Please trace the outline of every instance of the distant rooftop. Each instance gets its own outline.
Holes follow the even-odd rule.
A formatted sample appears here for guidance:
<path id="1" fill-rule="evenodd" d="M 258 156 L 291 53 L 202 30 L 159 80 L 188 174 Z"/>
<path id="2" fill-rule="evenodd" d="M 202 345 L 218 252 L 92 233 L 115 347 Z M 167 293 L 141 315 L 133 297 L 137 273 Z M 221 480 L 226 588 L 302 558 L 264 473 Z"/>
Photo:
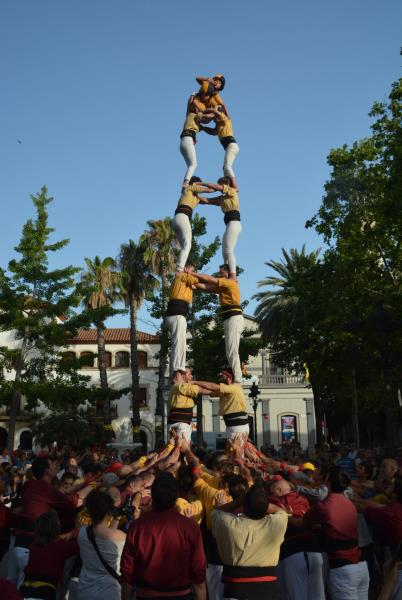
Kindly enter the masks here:
<path id="1" fill-rule="evenodd" d="M 130 328 L 107 328 L 105 331 L 105 344 L 130 343 Z M 85 329 L 83 328 L 78 330 L 78 335 L 74 338 L 69 340 L 70 344 L 97 344 L 97 332 L 95 328 Z M 160 339 L 159 335 L 155 335 L 139 331 L 137 331 L 137 343 L 144 343 L 155 344 L 160 343 Z"/>

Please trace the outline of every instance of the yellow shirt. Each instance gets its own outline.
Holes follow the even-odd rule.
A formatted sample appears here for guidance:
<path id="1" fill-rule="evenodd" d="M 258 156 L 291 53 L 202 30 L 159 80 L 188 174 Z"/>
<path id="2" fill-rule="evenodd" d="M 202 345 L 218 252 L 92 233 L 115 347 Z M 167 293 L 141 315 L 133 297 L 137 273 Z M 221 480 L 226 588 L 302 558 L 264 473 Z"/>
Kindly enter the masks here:
<path id="1" fill-rule="evenodd" d="M 199 204 L 199 200 L 197 194 L 202 192 L 203 188 L 197 183 L 192 183 L 194 184 L 189 185 L 185 188 L 184 188 L 178 203 L 178 206 L 186 205 L 193 209 Z"/>
<path id="2" fill-rule="evenodd" d="M 227 185 L 223 185 L 222 195 L 221 208 L 224 213 L 235 210 L 239 211 L 240 209 L 238 195 L 237 191 L 232 187 Z"/>
<path id="3" fill-rule="evenodd" d="M 233 137 L 233 129 L 232 122 L 229 116 L 221 112 L 218 114 L 220 115 L 215 117 L 216 120 L 217 134 L 220 140 L 227 137 Z"/>
<path id="4" fill-rule="evenodd" d="M 238 412 L 246 412 L 246 402 L 242 386 L 237 384 L 232 384 L 228 385 L 221 383 L 219 386 L 220 408 L 219 414 L 222 416 L 225 415 Z"/>
<path id="5" fill-rule="evenodd" d="M 186 116 L 186 119 L 183 126 L 183 130 L 188 130 L 195 131 L 197 134 L 200 130 L 199 126 L 200 120 L 203 116 L 201 112 L 197 113 L 191 112 Z"/>
<path id="6" fill-rule="evenodd" d="M 183 498 L 179 497 L 175 503 L 175 507 L 176 511 L 185 516 L 192 519 L 199 525 L 201 525 L 202 518 L 204 513 L 203 508 L 202 502 L 199 500 L 195 500 L 190 502 Z"/>
<path id="7" fill-rule="evenodd" d="M 196 398 L 199 392 L 199 388 L 197 385 L 186 383 L 176 384 L 172 385 L 170 392 L 169 399 L 169 408 L 194 408 L 194 398 Z"/>
<path id="8" fill-rule="evenodd" d="M 206 520 L 206 525 L 207 529 L 211 529 L 211 514 L 216 505 L 216 496 L 219 490 L 211 486 L 202 479 L 197 479 L 194 484 L 193 489 L 197 496 L 201 501 L 205 512 Z M 232 497 L 228 495 L 228 502 L 232 501 Z"/>
<path id="9" fill-rule="evenodd" d="M 232 566 L 255 567 L 277 566 L 279 559 L 280 547 L 283 542 L 288 522 L 288 516 L 286 512 L 280 511 L 257 520 L 251 519 L 243 515 L 238 516 L 233 514 L 213 509 L 211 516 L 211 526 L 223 564 Z"/>
<path id="10" fill-rule="evenodd" d="M 220 478 L 217 476 L 210 473 L 204 469 L 203 469 L 200 475 L 202 479 L 212 487 L 216 489 L 219 489 L 220 483 Z"/>
<path id="11" fill-rule="evenodd" d="M 182 300 L 191 304 L 193 299 L 193 290 L 191 286 L 198 283 L 198 279 L 189 273 L 181 272 L 174 277 L 170 290 L 169 295 L 169 300 Z"/>
<path id="12" fill-rule="evenodd" d="M 233 279 L 218 278 L 217 290 L 219 294 L 220 303 L 222 307 L 232 305 L 240 305 L 241 301 L 240 290 L 238 283 Z"/>

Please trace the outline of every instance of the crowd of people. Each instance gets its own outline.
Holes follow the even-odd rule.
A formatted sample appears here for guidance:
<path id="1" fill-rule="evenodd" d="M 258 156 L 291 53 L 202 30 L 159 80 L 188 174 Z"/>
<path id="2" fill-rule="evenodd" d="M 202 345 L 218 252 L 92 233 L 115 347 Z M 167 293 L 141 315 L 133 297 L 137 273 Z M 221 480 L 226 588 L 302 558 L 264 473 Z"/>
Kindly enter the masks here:
<path id="1" fill-rule="evenodd" d="M 193 599 L 284 600 L 360 600 L 371 598 L 386 600 L 401 598 L 402 482 L 402 452 L 392 457 L 382 456 L 380 450 L 355 450 L 326 446 L 307 457 L 296 447 L 277 450 L 231 440 L 225 452 L 196 447 L 179 433 L 160 449 L 145 455 L 129 450 L 119 453 L 112 448 L 91 449 L 79 456 L 72 448 L 37 453 L 4 450 L 0 455 L 0 599 L 34 598 L 45 600 L 94 600 Z"/>

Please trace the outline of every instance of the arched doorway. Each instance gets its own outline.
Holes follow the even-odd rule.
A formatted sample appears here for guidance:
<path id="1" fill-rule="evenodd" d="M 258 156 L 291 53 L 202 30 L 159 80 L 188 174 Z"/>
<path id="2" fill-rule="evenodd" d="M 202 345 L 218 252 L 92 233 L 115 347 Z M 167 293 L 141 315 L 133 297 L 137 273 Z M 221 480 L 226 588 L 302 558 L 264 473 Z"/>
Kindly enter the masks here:
<path id="1" fill-rule="evenodd" d="M 0 449 L 7 447 L 7 442 L 8 434 L 7 430 L 3 427 L 0 427 Z"/>
<path id="2" fill-rule="evenodd" d="M 32 445 L 33 437 L 32 432 L 29 430 L 25 430 L 21 433 L 20 438 L 20 449 L 23 450 L 30 450 L 32 449 Z"/>

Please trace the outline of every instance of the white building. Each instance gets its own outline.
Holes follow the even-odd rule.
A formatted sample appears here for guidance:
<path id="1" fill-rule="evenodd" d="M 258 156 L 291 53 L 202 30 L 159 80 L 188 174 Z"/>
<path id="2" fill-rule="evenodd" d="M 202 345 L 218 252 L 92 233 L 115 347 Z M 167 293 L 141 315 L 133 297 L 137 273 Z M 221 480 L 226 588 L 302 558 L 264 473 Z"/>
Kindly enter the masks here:
<path id="1" fill-rule="evenodd" d="M 255 419 L 258 445 L 267 444 L 278 447 L 283 441 L 296 438 L 303 448 L 313 448 L 315 443 L 315 426 L 314 405 L 312 391 L 306 385 L 304 379 L 284 372 L 270 361 L 268 350 L 262 350 L 257 356 L 250 359 L 247 370 L 251 378 L 244 380 L 244 392 L 249 404 L 250 430 L 254 436 Z M 140 379 L 142 440 L 149 450 L 153 448 L 155 440 L 154 426 L 155 422 L 156 392 L 158 377 L 158 362 L 155 357 L 159 350 L 159 340 L 158 336 L 138 331 L 138 356 Z M 111 388 L 116 390 L 129 387 L 131 383 L 130 358 L 130 328 L 110 328 L 105 334 L 108 381 Z M 97 366 L 96 329 L 83 329 L 64 351 L 68 355 L 79 357 L 87 356 L 88 365 L 82 369 L 82 373 L 91 377 L 90 384 L 99 385 L 99 372 Z M 203 397 L 203 428 L 205 443 L 214 448 L 224 444 L 225 434 L 223 418 L 219 416 L 219 402 L 217 398 Z M 15 446 L 27 448 L 32 442 L 30 431 L 30 416 L 26 412 L 22 403 L 20 415 L 17 422 Z M 131 394 L 124 394 L 114 404 L 118 418 L 131 416 Z M 6 444 L 9 417 L 6 407 L 0 407 L 0 447 Z M 256 413 L 248 396 L 252 382 L 257 383 L 260 391 Z M 0 332 L 0 346 L 16 347 L 16 343 L 12 332 Z M 258 336 L 256 321 L 251 317 L 245 315 L 246 327 L 255 331 Z M 37 410 L 43 412 L 43 406 Z"/>

